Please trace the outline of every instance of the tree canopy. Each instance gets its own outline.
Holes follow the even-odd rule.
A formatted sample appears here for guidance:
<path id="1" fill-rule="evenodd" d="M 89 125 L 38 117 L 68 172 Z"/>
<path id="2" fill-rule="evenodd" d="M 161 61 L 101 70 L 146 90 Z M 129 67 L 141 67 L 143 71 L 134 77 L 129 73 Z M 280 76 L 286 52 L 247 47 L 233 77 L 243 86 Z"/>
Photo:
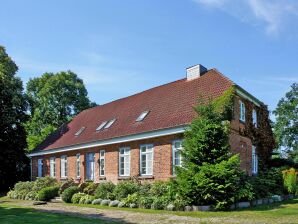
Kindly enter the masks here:
<path id="1" fill-rule="evenodd" d="M 26 113 L 27 109 L 27 103 L 25 95 L 23 92 L 23 87 L 22 82 L 19 78 L 15 76 L 18 69 L 17 65 L 14 62 L 7 54 L 4 47 L 0 46 L 0 147 L 1 151 L 0 156 L 0 190 L 6 189 L 14 184 L 18 180 L 23 180 L 29 176 L 28 167 L 29 161 L 25 154 L 26 142 L 26 132 L 23 123 L 27 121 L 28 117 Z"/>
<path id="2" fill-rule="evenodd" d="M 65 72 L 53 73 L 44 73 L 41 77 L 30 79 L 27 85 L 27 93 L 29 100 L 31 119 L 26 125 L 26 129 L 28 134 L 27 139 L 29 152 L 37 146 L 52 132 L 58 128 L 63 124 L 70 121 L 73 116 L 86 109 L 95 105 L 96 104 L 90 102 L 87 95 L 87 91 L 83 82 L 76 74 L 70 71 Z"/>
<path id="3" fill-rule="evenodd" d="M 279 102 L 275 111 L 273 112 L 276 117 L 276 121 L 274 127 L 274 133 L 276 137 L 278 143 L 280 147 L 284 147 L 287 151 L 290 157 L 298 164 L 298 83 L 293 83 L 290 91 L 286 93 L 285 97 L 281 98 Z"/>

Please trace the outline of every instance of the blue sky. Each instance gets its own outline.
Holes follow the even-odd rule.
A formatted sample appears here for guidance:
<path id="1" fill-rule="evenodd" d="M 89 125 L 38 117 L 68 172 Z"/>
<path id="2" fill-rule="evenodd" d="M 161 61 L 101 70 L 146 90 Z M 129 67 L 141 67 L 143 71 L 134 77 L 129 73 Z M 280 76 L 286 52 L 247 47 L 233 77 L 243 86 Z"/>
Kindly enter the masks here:
<path id="1" fill-rule="evenodd" d="M 63 70 L 73 70 L 85 81 L 91 100 L 100 104 L 144 90 L 152 87 L 185 77 L 185 68 L 195 64 L 200 63 L 209 68 L 216 68 L 235 82 L 269 105 L 270 110 L 274 109 L 278 101 L 290 88 L 291 83 L 298 82 L 298 1 L 294 0 L 172 0 L 132 0 L 80 1 L 76 0 L 26 1 L 9 1 L 1 2 L 0 25 L 0 44 L 6 47 L 8 53 L 15 61 L 19 67 L 18 74 L 25 83 L 31 78 L 38 76 L 45 72 L 57 72 Z"/>

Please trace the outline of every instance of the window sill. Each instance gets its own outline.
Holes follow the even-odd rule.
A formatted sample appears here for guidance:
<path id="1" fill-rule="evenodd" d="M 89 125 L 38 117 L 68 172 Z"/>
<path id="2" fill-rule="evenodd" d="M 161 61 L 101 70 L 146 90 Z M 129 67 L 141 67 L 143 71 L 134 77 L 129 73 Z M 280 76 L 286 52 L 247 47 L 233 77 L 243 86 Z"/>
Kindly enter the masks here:
<path id="1" fill-rule="evenodd" d="M 60 180 L 65 181 L 69 178 L 66 177 L 61 177 Z"/>
<path id="2" fill-rule="evenodd" d="M 154 176 L 152 175 L 142 175 L 137 178 L 141 180 L 144 179 L 154 179 Z"/>
<path id="3" fill-rule="evenodd" d="M 106 180 L 106 177 L 105 176 L 101 176 L 100 175 L 99 180 Z"/>
<path id="4" fill-rule="evenodd" d="M 129 176 L 118 176 L 118 180 L 126 180 L 132 178 Z"/>

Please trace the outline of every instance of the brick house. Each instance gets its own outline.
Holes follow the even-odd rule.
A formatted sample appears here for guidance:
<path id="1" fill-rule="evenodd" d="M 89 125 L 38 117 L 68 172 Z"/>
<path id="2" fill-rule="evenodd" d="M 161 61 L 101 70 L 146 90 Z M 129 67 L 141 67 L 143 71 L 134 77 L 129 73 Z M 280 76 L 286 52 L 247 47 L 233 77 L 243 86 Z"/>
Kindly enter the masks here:
<path id="1" fill-rule="evenodd" d="M 32 178 L 50 175 L 60 180 L 72 178 L 79 182 L 86 180 L 92 180 L 98 182 L 105 180 L 109 180 L 115 183 L 131 177 L 136 177 L 142 180 L 166 180 L 173 177 L 173 168 L 180 165 L 181 161 L 180 149 L 182 151 L 181 142 L 185 130 L 196 115 L 192 107 L 197 104 L 198 95 L 214 98 L 219 96 L 230 87 L 234 86 L 236 90 L 233 119 L 231 123 L 230 145 L 232 153 L 239 153 L 241 161 L 241 168 L 251 175 L 258 173 L 258 157 L 250 139 L 238 133 L 245 128 L 246 116 L 246 108 L 245 101 L 253 104 L 252 119 L 253 124 L 257 125 L 258 119 L 257 114 L 258 108 L 262 103 L 257 99 L 227 78 L 215 69 L 208 70 L 200 64 L 186 69 L 186 78 L 153 88 L 131 96 L 85 110 L 76 116 L 68 123 L 53 133 L 29 155 L 31 159 L 31 174 Z"/>

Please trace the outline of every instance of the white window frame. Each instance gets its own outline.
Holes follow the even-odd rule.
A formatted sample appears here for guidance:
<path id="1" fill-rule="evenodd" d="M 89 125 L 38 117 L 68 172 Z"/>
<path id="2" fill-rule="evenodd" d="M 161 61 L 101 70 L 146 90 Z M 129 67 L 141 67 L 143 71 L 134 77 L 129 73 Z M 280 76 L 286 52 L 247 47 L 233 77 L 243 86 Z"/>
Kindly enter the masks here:
<path id="1" fill-rule="evenodd" d="M 37 176 L 40 177 L 44 176 L 43 175 L 43 159 L 38 159 L 38 172 Z"/>
<path id="2" fill-rule="evenodd" d="M 136 122 L 141 122 L 142 121 L 146 118 L 150 111 L 148 110 L 146 111 L 144 111 L 137 117 Z"/>
<path id="3" fill-rule="evenodd" d="M 120 147 L 119 150 L 119 176 L 130 176 L 130 169 L 131 165 L 130 158 L 130 147 Z M 123 162 L 124 165 L 123 170 L 123 174 L 121 174 L 121 159 L 122 157 L 124 161 Z M 123 154 L 122 152 L 123 150 Z"/>
<path id="4" fill-rule="evenodd" d="M 254 127 L 257 127 L 258 126 L 257 121 L 258 123 L 257 112 L 255 109 L 253 109 L 252 114 L 252 118 Z"/>
<path id="5" fill-rule="evenodd" d="M 154 148 L 153 144 L 142 144 L 144 145 L 140 145 L 140 172 L 141 176 L 149 176 L 153 175 L 154 156 Z M 147 162 L 147 156 L 150 154 L 152 154 L 151 167 L 151 172 L 148 172 L 148 167 L 149 169 Z M 142 171 L 142 161 L 143 163 L 142 155 L 146 155 L 146 165 L 145 169 L 146 171 L 144 174 Z M 146 151 L 147 152 L 142 152 L 142 147 L 146 147 Z M 152 149 L 149 152 L 147 151 L 148 149 Z"/>
<path id="6" fill-rule="evenodd" d="M 68 169 L 67 164 L 68 164 L 67 161 L 67 157 L 66 155 L 62 155 L 60 158 L 60 175 L 61 175 L 60 177 L 64 179 L 65 178 L 67 178 L 67 170 L 68 172 L 67 167 Z"/>
<path id="7" fill-rule="evenodd" d="M 80 154 L 76 154 L 76 177 L 79 178 L 80 178 L 81 174 L 81 170 L 80 166 L 81 162 L 80 164 L 81 159 L 80 158 Z"/>
<path id="8" fill-rule="evenodd" d="M 94 181 L 95 179 L 95 154 L 94 152 L 90 152 L 86 154 L 86 172 L 87 170 L 86 175 L 86 179 L 89 180 Z M 90 160 L 90 156 L 92 156 L 91 158 Z"/>
<path id="9" fill-rule="evenodd" d="M 172 143 L 172 168 L 174 176 L 175 174 L 175 167 L 177 166 L 181 166 L 182 164 L 182 160 L 181 151 L 183 150 L 182 145 L 182 140 L 180 139 L 178 140 L 174 140 Z M 175 154 L 176 152 L 180 152 L 180 156 L 179 161 L 180 161 L 179 163 L 181 164 L 177 165 L 176 166 Z M 176 143 L 179 142 L 181 143 L 181 147 L 180 148 L 176 148 L 175 146 L 175 142 Z"/>
<path id="10" fill-rule="evenodd" d="M 50 175 L 51 177 L 55 177 L 56 175 L 56 160 L 55 162 L 56 158 L 55 157 L 51 157 L 50 160 Z"/>
<path id="11" fill-rule="evenodd" d="M 105 157 L 106 151 L 104 150 L 100 150 L 99 159 L 99 176 L 104 177 L 105 175 Z M 103 167 L 102 165 L 103 162 Z"/>
<path id="12" fill-rule="evenodd" d="M 256 147 L 254 146 L 252 146 L 252 174 L 257 174 L 258 172 L 258 156 L 256 151 Z"/>
<path id="13" fill-rule="evenodd" d="M 239 120 L 243 122 L 245 122 L 246 110 L 244 102 L 241 100 L 239 102 L 240 107 L 239 105 L 240 112 L 239 115 Z"/>

